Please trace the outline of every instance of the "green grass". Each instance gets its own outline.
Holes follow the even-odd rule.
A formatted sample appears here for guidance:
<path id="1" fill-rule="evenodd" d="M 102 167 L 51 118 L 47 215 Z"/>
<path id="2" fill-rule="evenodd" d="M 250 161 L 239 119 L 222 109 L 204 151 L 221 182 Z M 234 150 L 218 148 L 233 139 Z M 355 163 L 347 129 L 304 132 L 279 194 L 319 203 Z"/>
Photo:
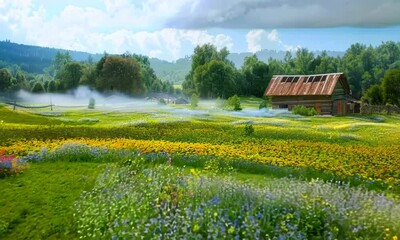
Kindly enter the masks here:
<path id="1" fill-rule="evenodd" d="M 281 141 L 288 145 L 292 141 L 303 141 L 307 144 L 315 142 L 340 144 L 355 150 L 358 146 L 381 147 L 399 147 L 400 137 L 400 115 L 350 116 L 324 118 L 318 117 L 310 117 L 306 119 L 285 117 L 252 117 L 234 116 L 215 110 L 211 110 L 201 118 L 188 116 L 188 122 L 172 122 L 180 117 L 160 109 L 146 112 L 125 112 L 79 109 L 71 109 L 60 111 L 60 116 L 47 117 L 39 114 L 50 111 L 34 110 L 20 110 L 13 111 L 8 107 L 0 106 L 0 147 L 18 140 L 30 139 L 89 138 L 95 139 L 104 138 L 124 138 L 220 144 L 245 144 L 254 142 L 268 145 Z M 68 162 L 48 162 L 44 163 L 33 163 L 21 175 L 0 179 L 0 239 L 73 239 L 78 237 L 72 215 L 74 202 L 80 197 L 82 192 L 92 190 L 98 175 L 103 172 L 106 163 Z M 249 169 L 242 168 L 228 174 L 240 182 L 267 183 L 271 180 L 289 177 L 293 180 L 302 179 L 308 181 L 312 178 L 319 178 L 325 181 L 338 180 L 351 182 L 350 178 L 335 178 L 329 173 L 324 173 L 314 169 L 294 171 L 290 168 L 268 169 L 253 167 Z M 249 120 L 253 122 L 255 131 L 251 137 L 243 137 L 243 124 L 233 124 L 236 122 Z M 367 185 L 362 180 L 352 182 L 352 186 L 360 186 L 385 194 L 386 188 L 378 186 L 379 182 Z M 259 98 L 244 98 L 241 106 L 254 109 L 258 108 Z M 207 110 L 214 104 L 204 101 L 197 110 Z M 146 121 L 144 125 L 124 127 L 123 123 Z M 171 106 L 171 107 L 190 110 L 190 106 Z M 374 121 L 373 117 L 381 117 L 384 121 Z M 85 119 L 97 119 L 100 121 L 79 121 Z M 173 121 L 161 124 L 159 120 Z M 203 170 L 205 166 L 193 166 Z M 386 192 L 399 197 L 396 193 Z"/>
<path id="2" fill-rule="evenodd" d="M 75 227 L 72 216 L 73 212 L 72 205 L 79 197 L 82 191 L 90 190 L 94 185 L 95 180 L 100 172 L 104 170 L 104 165 L 91 163 L 73 163 L 58 162 L 54 163 L 33 163 L 22 175 L 0 179 L 0 222 L 9 227 L 0 235 L 0 239 L 72 239 L 77 237 Z"/>

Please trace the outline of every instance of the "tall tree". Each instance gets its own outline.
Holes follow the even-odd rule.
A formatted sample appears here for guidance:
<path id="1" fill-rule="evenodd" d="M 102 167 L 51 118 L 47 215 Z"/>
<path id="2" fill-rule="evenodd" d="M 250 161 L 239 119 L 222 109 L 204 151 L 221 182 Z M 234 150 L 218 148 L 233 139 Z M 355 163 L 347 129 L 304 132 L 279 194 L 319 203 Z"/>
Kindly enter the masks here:
<path id="1" fill-rule="evenodd" d="M 73 61 L 69 53 L 70 52 L 57 52 L 51 64 L 48 68 L 45 69 L 45 72 L 51 76 L 55 77 L 58 73 L 58 72 L 62 70 L 62 69 L 66 64 L 71 62 Z"/>
<path id="2" fill-rule="evenodd" d="M 314 56 L 312 52 L 305 48 L 300 48 L 302 49 L 298 49 L 296 53 L 295 66 L 297 74 L 308 74 L 312 73 L 311 66 Z"/>
<path id="3" fill-rule="evenodd" d="M 0 69 L 0 92 L 3 92 L 9 90 L 12 86 L 13 84 L 12 77 L 11 73 L 5 68 L 1 68 L 3 69 Z"/>
<path id="4" fill-rule="evenodd" d="M 268 65 L 263 62 L 259 61 L 256 55 L 253 55 L 245 58 L 244 63 L 241 70 L 244 78 L 242 85 L 242 93 L 246 95 L 251 95 L 259 97 L 262 97 L 265 89 L 267 86 L 271 77 L 269 73 L 269 69 Z"/>
<path id="5" fill-rule="evenodd" d="M 133 95 L 137 96 L 141 95 L 145 92 L 145 88 L 140 72 L 140 66 L 135 59 L 131 58 L 127 58 L 119 56 L 105 56 L 103 61 L 99 61 L 96 69 L 100 69 L 100 73 L 99 77 L 96 82 L 97 89 L 101 91 L 118 91 L 129 95 Z M 101 66 L 98 65 L 104 62 Z"/>
<path id="6" fill-rule="evenodd" d="M 62 67 L 61 71 L 58 72 L 56 78 L 60 80 L 61 83 L 64 90 L 67 90 L 77 88 L 79 84 L 81 78 L 83 74 L 82 69 L 83 68 L 81 64 L 76 62 L 69 62 Z"/>
<path id="7" fill-rule="evenodd" d="M 396 105 L 400 107 L 400 69 L 394 69 L 387 71 L 383 79 L 382 83 L 383 95 L 385 102 L 390 103 Z"/>
<path id="8" fill-rule="evenodd" d="M 185 80 L 182 86 L 185 94 L 188 95 L 195 93 L 202 97 L 215 97 L 224 95 L 224 96 L 233 89 L 235 85 L 236 79 L 234 68 L 234 64 L 228 60 L 229 51 L 225 48 L 217 51 L 216 47 L 211 44 L 206 44 L 201 46 L 197 46 L 192 57 L 192 64 L 190 72 L 186 75 Z M 222 89 L 217 89 L 219 85 Z"/>

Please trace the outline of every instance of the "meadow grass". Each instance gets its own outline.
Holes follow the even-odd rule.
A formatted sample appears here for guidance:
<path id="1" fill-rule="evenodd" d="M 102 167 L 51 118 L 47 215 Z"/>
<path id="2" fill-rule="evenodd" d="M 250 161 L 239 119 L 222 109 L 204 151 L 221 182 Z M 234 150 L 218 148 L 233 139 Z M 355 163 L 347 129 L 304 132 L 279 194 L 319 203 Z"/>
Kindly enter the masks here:
<path id="1" fill-rule="evenodd" d="M 28 168 L 21 174 L 0 179 L 0 239 L 26 239 L 121 238 L 129 234 L 160 234 L 151 236 L 178 237 L 188 233 L 194 238 L 218 237 L 236 238 L 308 238 L 391 239 L 400 234 L 400 227 L 394 219 L 399 217 L 400 176 L 399 167 L 400 119 L 399 115 L 381 116 L 313 117 L 305 118 L 289 114 L 282 114 L 270 117 L 254 117 L 234 114 L 214 109 L 205 111 L 213 103 L 203 102 L 197 110 L 186 106 L 151 109 L 147 111 L 124 111 L 71 109 L 49 113 L 45 111 L 12 110 L 0 105 L 0 154 L 13 154 L 28 162 Z M 133 208 L 143 209 L 154 204 L 174 206 L 173 194 L 188 193 L 199 190 L 191 205 L 182 198 L 173 213 L 158 208 L 136 212 Z M 251 203 L 268 218 L 261 220 L 256 215 L 246 216 L 240 207 Z M 272 201 L 260 198 L 266 194 L 265 189 L 279 197 Z M 102 192 L 105 182 L 114 189 L 113 196 Z M 245 99 L 246 108 L 256 108 L 256 99 Z M 150 193 L 152 197 L 139 204 L 135 197 Z M 116 201 L 115 194 L 124 195 L 123 188 L 133 196 Z M 247 137 L 244 133 L 244 126 L 251 124 L 255 131 Z M 200 209 L 208 214 L 204 219 L 190 214 Z M 112 206 L 110 212 L 97 213 L 102 204 Z M 125 209 L 130 219 L 115 214 L 120 208 Z M 142 174 L 144 169 L 153 173 L 151 180 Z M 138 223 L 133 221 L 139 212 L 144 218 Z M 151 190 L 134 188 L 136 183 Z M 207 179 L 205 185 L 200 185 L 199 178 Z M 186 188 L 185 181 L 196 189 Z M 181 190 L 165 190 L 166 186 Z M 244 201 L 233 203 L 236 197 Z M 228 190 L 229 194 L 216 195 Z M 302 200 L 303 196 L 313 197 Z M 351 207 L 346 209 L 341 203 Z"/>
<path id="2" fill-rule="evenodd" d="M 87 191 L 93 188 L 96 179 L 99 173 L 103 171 L 104 165 L 100 164 L 81 162 L 70 163 L 66 162 L 45 162 L 41 163 L 30 163 L 29 168 L 23 174 L 6 178 L 0 180 L 0 239 L 68 239 L 77 238 L 77 234 L 71 207 L 83 191 Z"/>

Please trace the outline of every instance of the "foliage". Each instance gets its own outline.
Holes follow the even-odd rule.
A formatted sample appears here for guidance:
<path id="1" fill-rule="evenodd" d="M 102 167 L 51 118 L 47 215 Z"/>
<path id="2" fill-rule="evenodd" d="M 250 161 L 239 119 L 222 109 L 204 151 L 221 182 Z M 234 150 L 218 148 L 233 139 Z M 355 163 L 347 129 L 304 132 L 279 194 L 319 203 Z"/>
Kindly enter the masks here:
<path id="1" fill-rule="evenodd" d="M 199 98 L 197 94 L 195 93 L 193 93 L 191 99 L 191 107 L 192 107 L 194 108 L 198 106 Z"/>
<path id="2" fill-rule="evenodd" d="M 93 97 L 89 99 L 88 109 L 89 108 L 90 109 L 94 109 L 95 107 L 95 100 Z"/>
<path id="3" fill-rule="evenodd" d="M 224 109 L 232 111 L 238 111 L 242 110 L 241 105 L 240 99 L 237 95 L 233 95 L 235 96 L 230 97 L 225 101 L 224 105 Z"/>
<path id="4" fill-rule="evenodd" d="M 258 97 L 262 97 L 265 90 L 271 78 L 268 65 L 261 61 L 260 62 L 255 54 L 249 57 L 245 57 L 243 65 L 241 69 L 243 76 L 243 82 L 242 91 L 247 95 L 252 95 Z"/>
<path id="5" fill-rule="evenodd" d="M 1 69 L 0 70 L 0 92 L 3 92 L 9 90 L 13 84 L 12 77 L 10 73 L 7 69 L 3 68 Z"/>
<path id="6" fill-rule="evenodd" d="M 315 109 L 311 107 L 309 108 L 305 106 L 301 105 L 297 105 L 293 107 L 291 111 L 292 111 L 292 113 L 304 116 L 313 116 L 318 114 L 318 113 Z"/>
<path id="7" fill-rule="evenodd" d="M 78 87 L 81 78 L 83 74 L 82 69 L 83 68 L 81 64 L 74 62 L 68 62 L 63 65 L 61 69 L 57 72 L 56 79 L 59 79 L 62 85 L 62 89 L 65 90 L 73 89 Z"/>
<path id="8" fill-rule="evenodd" d="M 254 128 L 252 124 L 246 124 L 244 128 L 244 136 L 251 136 L 254 132 Z"/>
<path id="9" fill-rule="evenodd" d="M 268 107 L 270 104 L 270 103 L 269 99 L 264 99 L 260 102 L 259 107 L 259 109 L 263 109 L 268 108 Z"/>
<path id="10" fill-rule="evenodd" d="M 192 57 L 192 64 L 190 72 L 186 75 L 184 83 L 182 85 L 184 93 L 189 94 L 195 93 L 204 98 L 222 97 L 226 97 L 234 93 L 235 93 L 236 81 L 236 76 L 234 67 L 232 62 L 227 59 L 229 52 L 226 48 L 217 51 L 216 47 L 210 44 L 206 44 L 201 46 L 197 46 Z"/>
<path id="11" fill-rule="evenodd" d="M 99 72 L 99 77 L 96 82 L 96 86 L 98 90 L 105 92 L 110 91 L 118 91 L 130 95 L 138 96 L 142 95 L 145 91 L 145 87 L 143 81 L 140 71 L 140 66 L 136 60 L 132 58 L 127 58 L 116 56 L 105 56 L 97 63 L 97 69 Z"/>
<path id="12" fill-rule="evenodd" d="M 370 104 L 375 105 L 382 105 L 384 104 L 383 91 L 381 86 L 379 85 L 373 85 L 366 91 L 362 99 L 364 101 Z"/>
<path id="13" fill-rule="evenodd" d="M 388 103 L 396 105 L 400 107 L 400 68 L 398 69 L 394 69 L 387 71 L 383 79 L 382 84 L 383 96 L 386 103 Z"/>
<path id="14" fill-rule="evenodd" d="M 38 81 L 37 81 L 33 83 L 33 86 L 31 90 L 34 93 L 42 93 L 46 92 L 46 91 L 45 87 L 44 87 L 42 82 Z"/>

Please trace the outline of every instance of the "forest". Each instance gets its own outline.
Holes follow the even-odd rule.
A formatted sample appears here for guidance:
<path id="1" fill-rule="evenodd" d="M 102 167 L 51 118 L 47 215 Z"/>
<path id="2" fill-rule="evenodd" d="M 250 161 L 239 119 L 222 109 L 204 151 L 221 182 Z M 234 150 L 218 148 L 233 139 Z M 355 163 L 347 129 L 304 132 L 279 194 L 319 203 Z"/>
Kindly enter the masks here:
<path id="1" fill-rule="evenodd" d="M 128 53 L 114 55 L 103 53 L 97 62 L 90 54 L 86 60 L 76 61 L 69 52 L 58 51 L 49 64 L 42 69 L 42 73 L 24 71 L 22 65 L 5 65 L 3 60 L 7 58 L 2 55 L 3 66 L 0 70 L 0 92 L 10 92 L 22 89 L 36 93 L 49 92 L 63 92 L 76 88 L 80 85 L 86 85 L 101 92 L 119 92 L 133 96 L 143 96 L 147 94 L 160 92 L 190 96 L 194 93 L 203 98 L 227 98 L 234 95 L 262 97 L 264 91 L 273 75 L 278 74 L 312 74 L 344 72 L 349 81 L 353 97 L 372 104 L 390 104 L 399 105 L 400 87 L 400 43 L 389 41 L 374 47 L 356 43 L 350 46 L 343 56 L 330 56 L 326 50 L 316 54 L 305 48 L 301 48 L 294 52 L 287 51 L 283 59 L 260 59 L 256 54 L 245 57 L 242 65 L 238 68 L 229 57 L 229 51 L 225 48 L 218 50 L 215 46 L 208 44 L 196 47 L 191 58 L 191 65 L 182 85 L 182 89 L 173 87 L 172 81 L 162 81 L 150 64 L 150 59 L 146 56 Z M 46 58 L 45 56 L 36 56 L 33 50 L 28 55 L 32 62 L 36 62 Z"/>

